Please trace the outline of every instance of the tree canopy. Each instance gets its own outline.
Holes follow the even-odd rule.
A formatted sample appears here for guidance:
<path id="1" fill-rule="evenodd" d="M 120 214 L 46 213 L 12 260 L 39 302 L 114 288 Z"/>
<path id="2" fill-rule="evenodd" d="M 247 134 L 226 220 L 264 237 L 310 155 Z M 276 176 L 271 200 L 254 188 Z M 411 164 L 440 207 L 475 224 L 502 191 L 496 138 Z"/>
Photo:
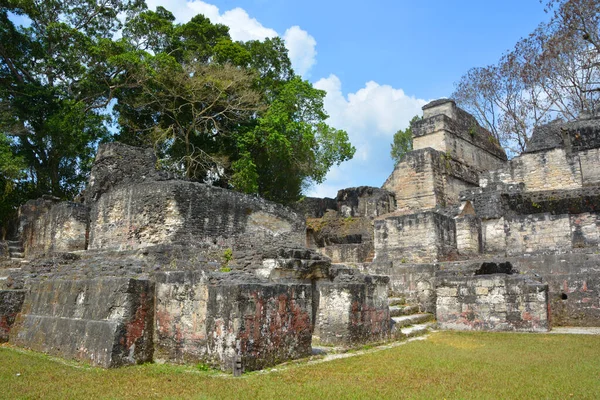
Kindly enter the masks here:
<path id="1" fill-rule="evenodd" d="M 412 118 L 410 122 L 408 127 L 404 130 L 400 129 L 394 135 L 390 153 L 391 157 L 394 161 L 395 165 L 402 161 L 402 160 L 408 152 L 412 151 L 413 147 L 412 125 L 416 122 L 422 118 L 417 115 Z"/>
<path id="2" fill-rule="evenodd" d="M 600 0 L 550 0 L 545 3 L 547 12 L 551 14 L 550 22 L 540 24 L 536 30 L 516 44 L 514 49 L 504 55 L 497 64 L 471 69 L 460 79 L 452 96 L 461 107 L 474 114 L 481 124 L 490 130 L 512 154 L 518 154 L 525 149 L 534 127 L 555 119 L 572 120 L 581 116 L 598 114 L 600 107 Z"/>
<path id="3" fill-rule="evenodd" d="M 162 165 L 189 178 L 260 195 L 284 203 L 296 200 L 307 185 L 322 181 L 330 167 L 352 157 L 354 152 L 346 133 L 327 125 L 323 104 L 324 93 L 294 73 L 283 41 L 279 38 L 245 42 L 232 41 L 227 27 L 198 14 L 185 24 L 176 23 L 172 14 L 164 8 L 148 10 L 143 0 L 4 0 L 0 6 L 0 157 L 12 160 L 0 165 L 0 176 L 6 187 L 20 190 L 21 199 L 50 194 L 66 199 L 75 196 L 85 183 L 97 144 L 101 141 L 119 140 L 132 145 L 153 146 Z M 15 204 L 3 198 L 3 208 L 14 210 Z"/>

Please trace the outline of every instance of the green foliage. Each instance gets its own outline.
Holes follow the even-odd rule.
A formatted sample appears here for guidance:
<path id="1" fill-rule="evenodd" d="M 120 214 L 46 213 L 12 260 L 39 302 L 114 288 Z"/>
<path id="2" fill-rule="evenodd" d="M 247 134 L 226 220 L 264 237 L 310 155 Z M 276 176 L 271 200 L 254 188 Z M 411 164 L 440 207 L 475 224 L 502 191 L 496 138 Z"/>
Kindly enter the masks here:
<path id="1" fill-rule="evenodd" d="M 207 181 L 247 193 L 257 193 L 266 198 L 285 203 L 297 200 L 307 185 L 322 182 L 330 167 L 351 158 L 354 152 L 346 133 L 327 126 L 323 103 L 324 93 L 294 74 L 284 43 L 280 38 L 242 43 L 231 41 L 227 27 L 209 22 L 204 16 L 196 16 L 188 23 L 180 25 L 173 23 L 172 15 L 162 8 L 155 12 L 147 11 L 126 23 L 125 32 L 131 48 L 153 52 L 141 54 L 129 79 L 140 84 L 116 93 L 119 102 L 115 108 L 121 125 L 119 140 L 132 144 L 154 145 L 163 165 L 170 165 L 192 179 Z M 135 60 L 117 60 L 132 67 Z"/>
<path id="2" fill-rule="evenodd" d="M 23 158 L 14 155 L 10 140 L 4 134 L 0 133 L 0 240 L 5 238 L 9 222 L 16 214 L 16 206 L 24 199 L 23 194 L 23 186 L 21 182 L 25 177 L 25 169 L 26 165 Z"/>
<path id="3" fill-rule="evenodd" d="M 198 14 L 185 24 L 176 23 L 173 14 L 163 7 L 148 11 L 143 0 L 65 1 L 6 0 L 0 8 L 0 132 L 11 139 L 11 154 L 24 162 L 28 173 L 23 186 L 26 198 L 48 193 L 64 198 L 72 198 L 84 185 L 98 142 L 112 139 L 108 129 L 110 123 L 118 122 L 117 140 L 133 145 L 152 146 L 159 157 L 160 165 L 193 179 L 263 196 L 281 202 L 295 201 L 306 186 L 322 181 L 330 167 L 352 157 L 354 150 L 345 133 L 327 125 L 323 104 L 324 93 L 294 74 L 283 39 L 275 38 L 242 43 L 232 41 L 227 27 Z M 8 15 L 15 14 L 30 20 L 31 24 L 16 26 Z M 122 28 L 122 36 L 115 40 L 114 32 Z"/>
<path id="4" fill-rule="evenodd" d="M 413 149 L 412 125 L 417 121 L 422 118 L 418 116 L 414 116 L 411 120 L 408 127 L 404 130 L 399 130 L 394 134 L 393 141 L 391 145 L 391 149 L 390 154 L 396 165 L 397 164 L 402 161 L 405 155 Z"/>
<path id="5" fill-rule="evenodd" d="M 251 131 L 245 131 L 239 144 L 247 156 L 253 158 L 246 175 L 257 179 L 246 184 L 253 188 L 257 187 L 260 194 L 269 199 L 285 203 L 297 200 L 300 196 L 303 188 L 312 183 L 322 182 L 329 168 L 351 158 L 356 150 L 350 145 L 346 132 L 329 127 L 324 121 L 328 118 L 323 109 L 323 100 L 325 92 L 313 88 L 311 84 L 295 76 L 281 88 L 281 92 L 269 107 L 264 116 L 259 119 L 256 127 Z"/>
<path id="6" fill-rule="evenodd" d="M 118 15 L 135 11 L 145 6 L 142 1 L 109 0 L 101 2 L 79 0 L 61 1 L 7 0 L 0 7 L 0 120 L 0 131 L 14 140 L 13 153 L 27 163 L 30 184 L 28 197 L 48 193 L 65 198 L 74 196 L 81 188 L 90 165 L 95 145 L 109 134 L 105 125 L 107 118 L 105 110 L 112 97 L 113 79 L 119 72 L 108 67 L 107 61 L 118 48 L 112 41 L 113 34 L 121 25 Z M 15 26 L 8 16 L 9 12 L 29 19 L 31 23 L 26 26 Z"/>
<path id="7" fill-rule="evenodd" d="M 198 363 L 196 366 L 196 368 L 197 370 L 205 372 L 212 371 L 213 369 L 210 365 L 203 363 Z"/>
<path id="8" fill-rule="evenodd" d="M 228 248 L 223 251 L 220 271 L 223 272 L 231 272 L 231 267 L 230 269 L 229 264 L 233 259 L 233 252 L 231 248 Z"/>

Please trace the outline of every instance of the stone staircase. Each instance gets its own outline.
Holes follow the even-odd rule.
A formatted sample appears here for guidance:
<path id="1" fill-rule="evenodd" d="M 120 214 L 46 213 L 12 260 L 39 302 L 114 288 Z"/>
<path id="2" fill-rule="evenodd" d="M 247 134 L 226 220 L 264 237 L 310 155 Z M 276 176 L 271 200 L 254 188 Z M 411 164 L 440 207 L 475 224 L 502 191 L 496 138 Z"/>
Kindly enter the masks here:
<path id="1" fill-rule="evenodd" d="M 24 261 L 24 251 L 22 243 L 19 241 L 8 241 L 8 248 L 11 260 L 14 261 Z"/>
<path id="2" fill-rule="evenodd" d="M 0 268 L 0 290 L 10 289 L 13 284 L 12 279 L 8 279 L 12 274 L 17 273 L 23 269 L 19 266 L 23 263 L 28 262 L 24 257 L 23 247 L 20 241 L 7 241 L 10 259 L 10 262 L 4 263 Z"/>
<path id="3" fill-rule="evenodd" d="M 403 298 L 390 297 L 388 300 L 391 320 L 391 328 L 392 334 L 400 334 L 405 337 L 412 337 L 424 335 L 432 328 L 435 323 L 433 314 L 427 313 L 420 313 L 418 305 L 406 304 Z"/>

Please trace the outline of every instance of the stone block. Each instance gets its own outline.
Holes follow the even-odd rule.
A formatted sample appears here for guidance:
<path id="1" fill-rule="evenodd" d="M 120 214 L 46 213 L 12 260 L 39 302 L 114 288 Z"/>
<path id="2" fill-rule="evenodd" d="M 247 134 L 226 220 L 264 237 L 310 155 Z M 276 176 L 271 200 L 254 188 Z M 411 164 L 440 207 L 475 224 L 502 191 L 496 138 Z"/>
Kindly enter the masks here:
<path id="1" fill-rule="evenodd" d="M 19 234 L 22 241 L 26 256 L 56 252 L 67 252 L 85 250 L 87 246 L 87 235 L 89 223 L 89 207 L 81 203 L 67 202 L 62 202 L 55 199 L 42 199 L 30 200 L 19 208 Z"/>
<path id="2" fill-rule="evenodd" d="M 333 282 L 322 280 L 316 282 L 318 304 L 313 336 L 314 340 L 319 343 L 331 345 L 355 345 L 387 339 L 390 333 L 390 317 L 387 296 L 389 278 L 381 276 L 339 276 Z"/>
<path id="3" fill-rule="evenodd" d="M 157 275 L 157 298 L 155 336 L 156 348 L 155 356 L 157 360 L 178 363 L 207 363 L 226 371 L 231 370 L 234 358 L 240 357 L 245 370 L 262 369 L 285 361 L 310 355 L 311 351 L 312 307 L 312 287 L 307 284 L 268 283 L 255 277 L 235 273 L 210 275 L 197 272 L 165 272 Z"/>
<path id="4" fill-rule="evenodd" d="M 106 368 L 152 361 L 153 347 L 152 333 L 154 309 L 154 283 L 146 280 L 123 278 L 99 278 L 90 280 L 64 280 L 56 279 L 32 282 L 24 300 L 22 310 L 18 315 L 10 332 L 10 342 L 15 345 L 29 348 L 65 358 L 75 359 Z"/>
<path id="5" fill-rule="evenodd" d="M 455 220 L 435 212 L 423 212 L 423 213 L 395 216 L 390 216 L 384 219 L 375 220 L 374 225 L 375 254 L 376 258 L 411 263 L 426 263 L 443 259 L 456 252 L 456 236 Z"/>
<path id="6" fill-rule="evenodd" d="M 526 277 L 502 274 L 496 274 L 488 276 L 468 276 L 440 279 L 436 290 L 437 298 L 436 318 L 441 329 L 507 331 L 530 331 L 541 332 L 549 330 L 548 300 L 547 295 L 548 287 Z M 452 297 L 453 289 L 471 285 L 475 287 L 475 300 L 468 297 Z M 521 293 L 526 293 L 531 289 L 544 294 L 534 299 Z M 462 312 L 459 317 L 451 309 L 461 308 Z M 452 304 L 451 308 L 447 304 Z"/>
<path id="7" fill-rule="evenodd" d="M 174 180 L 133 184 L 114 188 L 102 195 L 92 208 L 89 249 L 116 250 L 138 249 L 161 244 L 183 243 L 203 249 L 207 248 L 222 249 L 230 248 L 234 250 L 258 249 L 263 253 L 273 252 L 282 247 L 303 247 L 306 242 L 304 218 L 284 206 L 256 197 L 198 183 Z"/>
<path id="8" fill-rule="evenodd" d="M 22 290 L 0 290 L 0 343 L 7 342 L 9 339 L 9 334 L 14 323 L 16 316 L 21 310 L 26 292 Z"/>

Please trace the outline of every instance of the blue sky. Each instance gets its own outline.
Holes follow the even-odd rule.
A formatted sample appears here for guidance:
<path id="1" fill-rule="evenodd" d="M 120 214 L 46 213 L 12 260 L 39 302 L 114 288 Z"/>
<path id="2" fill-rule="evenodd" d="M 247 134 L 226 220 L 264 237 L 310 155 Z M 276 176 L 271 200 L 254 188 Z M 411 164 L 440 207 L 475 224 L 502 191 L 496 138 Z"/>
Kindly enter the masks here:
<path id="1" fill-rule="evenodd" d="M 521 38 L 533 31 L 538 24 L 548 18 L 538 0 L 480 0 L 440 1 L 375 0 L 370 2 L 350 0 L 293 1 L 287 0 L 236 0 L 189 1 L 183 0 L 146 0 L 150 8 L 161 5 L 174 13 L 179 22 L 185 22 L 197 13 L 203 13 L 213 21 L 229 25 L 234 40 L 262 39 L 267 36 L 279 35 L 285 40 L 296 72 L 312 82 L 315 86 L 328 92 L 325 102 L 331 125 L 346 130 L 357 150 L 354 159 L 332 169 L 324 183 L 310 189 L 306 195 L 335 197 L 338 189 L 360 185 L 381 186 L 394 168 L 388 150 L 395 130 L 406 128 L 410 119 L 430 100 L 451 95 L 456 81 L 471 68 L 494 63 Z"/>

